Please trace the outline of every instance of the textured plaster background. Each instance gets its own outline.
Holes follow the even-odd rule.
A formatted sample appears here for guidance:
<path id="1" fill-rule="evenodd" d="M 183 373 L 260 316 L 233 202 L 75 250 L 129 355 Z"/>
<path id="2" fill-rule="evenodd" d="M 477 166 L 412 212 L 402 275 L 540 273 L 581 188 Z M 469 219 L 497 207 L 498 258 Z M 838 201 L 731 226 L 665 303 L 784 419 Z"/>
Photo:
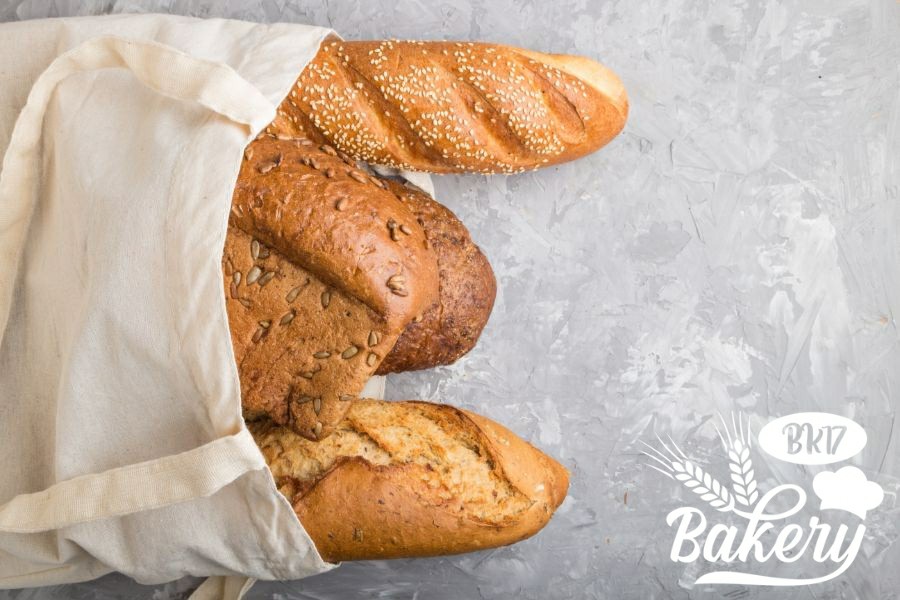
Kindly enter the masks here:
<path id="1" fill-rule="evenodd" d="M 346 37 L 487 40 L 599 58 L 622 76 L 631 97 L 631 117 L 623 135 L 598 154 L 571 164 L 517 177 L 436 177 L 438 197 L 462 217 L 493 263 L 501 286 L 495 311 L 477 350 L 451 368 L 390 378 L 388 398 L 426 398 L 470 407 L 495 418 L 561 460 L 573 472 L 570 496 L 544 532 L 514 547 L 450 558 L 348 564 L 328 574 L 297 582 L 257 584 L 249 598 L 316 599 L 379 598 L 454 599 L 481 598 L 895 598 L 900 592 L 900 436 L 895 432 L 900 399 L 900 347 L 896 317 L 900 312 L 900 80 L 900 6 L 893 0 L 756 1 L 752 0 L 379 1 L 261 0 L 248 2 L 0 0 L 0 20 L 131 11 L 156 11 L 268 21 L 295 21 L 332 26 Z M 712 472 L 728 477 L 709 418 L 738 409 L 751 416 L 756 430 L 770 417 L 803 410 L 826 410 L 850 416 L 868 428 L 869 444 L 854 462 L 887 489 L 885 504 L 871 515 L 862 554 L 845 577 L 809 589 L 696 588 L 691 584 L 710 565 L 677 565 L 668 559 L 672 533 L 664 522 L 669 509 L 695 502 L 688 493 L 644 466 L 637 441 L 668 433 Z M 187 597 L 198 579 L 147 588 L 113 575 L 93 583 L 0 593 L 0 599 L 123 598 L 170 600 Z M 762 489 L 786 481 L 808 486 L 815 469 L 777 463 L 755 454 Z M 822 572 L 803 561 L 786 569 L 769 565 L 768 572 L 799 576 Z"/>

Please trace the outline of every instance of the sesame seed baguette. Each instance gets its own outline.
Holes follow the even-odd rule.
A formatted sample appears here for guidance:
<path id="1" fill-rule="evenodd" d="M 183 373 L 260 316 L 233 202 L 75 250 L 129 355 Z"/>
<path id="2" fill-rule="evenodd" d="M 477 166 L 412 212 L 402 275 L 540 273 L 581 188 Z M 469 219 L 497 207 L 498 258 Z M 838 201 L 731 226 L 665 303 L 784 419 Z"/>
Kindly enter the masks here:
<path id="1" fill-rule="evenodd" d="M 312 440 L 327 437 L 412 319 L 439 301 L 437 259 L 413 213 L 378 179 L 368 175 L 328 146 L 320 147 L 306 139 L 280 139 L 265 134 L 248 146 L 235 188 L 223 260 L 228 317 L 241 385 L 245 417 L 249 420 L 267 417 Z"/>
<path id="2" fill-rule="evenodd" d="M 286 496 L 325 560 L 333 561 L 431 556 L 467 552 L 510 544 L 533 535 L 543 527 L 566 496 L 569 475 L 561 465 L 503 427 L 484 417 L 451 406 L 419 402 L 390 402 L 365 399 L 355 402 L 330 438 L 314 444 L 285 429 L 264 421 L 249 425 L 282 494 Z"/>
<path id="3" fill-rule="evenodd" d="M 326 40 L 280 108 L 287 121 L 312 123 L 331 144 L 359 160 L 404 169 L 442 173 L 469 172 L 494 173 L 523 171 L 579 158 L 604 146 L 622 130 L 629 110 L 624 86 L 612 71 L 590 59 L 574 56 L 544 54 L 496 44 L 463 42 L 347 41 Z"/>

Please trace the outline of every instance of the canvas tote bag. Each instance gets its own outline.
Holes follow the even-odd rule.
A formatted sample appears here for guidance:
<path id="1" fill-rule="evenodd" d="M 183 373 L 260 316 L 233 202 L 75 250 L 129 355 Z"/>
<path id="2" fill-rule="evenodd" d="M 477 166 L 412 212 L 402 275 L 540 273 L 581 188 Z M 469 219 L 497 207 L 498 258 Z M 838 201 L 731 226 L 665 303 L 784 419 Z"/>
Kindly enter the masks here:
<path id="1" fill-rule="evenodd" d="M 230 341 L 220 265 L 231 198 L 244 148 L 267 123 L 329 30 L 299 25 L 269 25 L 157 15 L 135 15 L 48 20 L 0 25 L 0 349 L 0 587 L 10 588 L 84 581 L 117 570 L 145 583 L 160 583 L 187 575 L 222 576 L 205 582 L 196 597 L 239 597 L 255 579 L 294 579 L 329 570 L 286 501 L 279 493 L 241 417 L 239 382 Z"/>

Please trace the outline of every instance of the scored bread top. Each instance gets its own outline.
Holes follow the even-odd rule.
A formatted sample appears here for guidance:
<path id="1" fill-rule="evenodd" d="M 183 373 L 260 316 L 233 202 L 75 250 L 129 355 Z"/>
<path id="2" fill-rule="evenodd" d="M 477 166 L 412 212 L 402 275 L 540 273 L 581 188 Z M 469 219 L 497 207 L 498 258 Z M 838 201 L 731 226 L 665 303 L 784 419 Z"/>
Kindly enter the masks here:
<path id="1" fill-rule="evenodd" d="M 463 410 L 424 402 L 394 402 L 363 400 L 355 402 L 329 439 L 311 444 L 286 429 L 264 423 L 251 424 L 251 429 L 281 490 L 287 496 L 323 557 L 330 561 L 457 553 L 512 543 L 538 532 L 565 497 L 569 476 L 559 464 L 496 423 Z"/>
<path id="2" fill-rule="evenodd" d="M 266 247 L 253 237 L 233 227 L 229 227 L 223 263 L 226 287 L 229 291 L 226 300 L 231 337 L 240 380 L 242 406 L 247 420 L 267 417 L 313 440 L 325 437 L 360 392 L 396 339 L 399 329 L 389 329 L 383 318 L 357 299 L 324 283 L 312 273 L 284 258 L 277 250 Z"/>
<path id="3" fill-rule="evenodd" d="M 412 214 L 394 194 L 386 190 L 383 182 L 359 169 L 328 146 L 319 147 L 309 139 L 279 139 L 265 135 L 249 146 L 235 188 L 230 223 L 314 274 L 326 283 L 360 299 L 393 326 L 404 326 L 437 300 L 438 282 L 436 259 L 430 250 L 424 233 Z"/>
<path id="4" fill-rule="evenodd" d="M 577 158 L 601 148 L 620 132 L 627 118 L 628 104 L 624 88 L 613 72 L 598 63 L 582 57 L 544 54 L 496 44 L 466 42 L 370 41 L 344 41 L 328 39 L 300 77 L 283 108 L 297 119 L 313 123 L 334 146 L 359 159 L 396 168 L 437 172 L 520 172 Z"/>
<path id="5" fill-rule="evenodd" d="M 438 301 L 439 288 L 436 258 L 418 221 L 382 181 L 356 168 L 352 160 L 304 138 L 282 140 L 266 134 L 248 146 L 235 190 L 223 260 L 229 323 L 241 383 L 243 411 L 247 419 L 267 417 L 312 440 L 327 437 L 395 343 L 405 326 Z"/>

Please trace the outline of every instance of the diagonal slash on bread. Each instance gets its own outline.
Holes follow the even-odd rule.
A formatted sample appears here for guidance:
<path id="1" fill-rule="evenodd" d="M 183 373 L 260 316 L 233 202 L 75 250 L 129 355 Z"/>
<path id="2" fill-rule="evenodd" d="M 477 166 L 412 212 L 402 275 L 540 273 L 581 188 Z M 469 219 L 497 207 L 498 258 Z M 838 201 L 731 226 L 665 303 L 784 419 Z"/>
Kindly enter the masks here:
<path id="1" fill-rule="evenodd" d="M 623 129 L 628 113 L 628 100 L 622 83 L 610 69 L 590 59 L 574 56 L 546 54 L 497 44 L 467 42 L 369 41 L 326 41 L 302 74 L 283 107 L 290 120 L 313 124 L 330 143 L 358 159 L 395 168 L 441 173 L 460 172 L 519 172 L 576 159 L 603 147 Z"/>
<path id="2" fill-rule="evenodd" d="M 251 424 L 251 429 L 283 494 L 287 497 L 324 558 L 331 561 L 422 556 L 465 552 L 514 543 L 539 531 L 565 497 L 569 475 L 561 465 L 492 420 L 453 407 L 422 402 L 394 402 L 362 400 L 356 402 L 330 437 L 317 443 L 304 440 L 289 430 L 266 423 Z"/>

